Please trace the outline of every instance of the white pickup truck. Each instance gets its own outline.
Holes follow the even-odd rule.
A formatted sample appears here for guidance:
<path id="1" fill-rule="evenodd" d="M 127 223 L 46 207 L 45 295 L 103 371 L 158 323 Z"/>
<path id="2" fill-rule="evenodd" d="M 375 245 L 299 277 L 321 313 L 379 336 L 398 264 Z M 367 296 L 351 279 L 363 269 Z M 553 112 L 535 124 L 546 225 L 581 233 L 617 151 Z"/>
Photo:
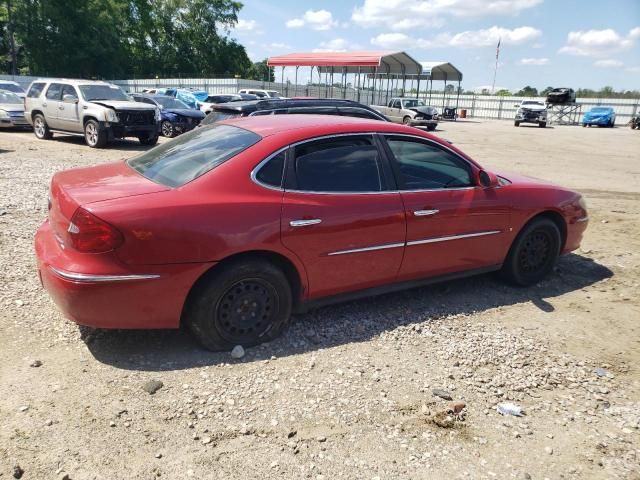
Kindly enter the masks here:
<path id="1" fill-rule="evenodd" d="M 434 131 L 438 123 L 439 117 L 438 111 L 434 107 L 428 106 L 421 100 L 414 98 L 392 98 L 386 106 L 372 105 L 371 107 L 383 114 L 392 122 L 413 126 L 421 126 L 425 127 L 430 131 Z"/>

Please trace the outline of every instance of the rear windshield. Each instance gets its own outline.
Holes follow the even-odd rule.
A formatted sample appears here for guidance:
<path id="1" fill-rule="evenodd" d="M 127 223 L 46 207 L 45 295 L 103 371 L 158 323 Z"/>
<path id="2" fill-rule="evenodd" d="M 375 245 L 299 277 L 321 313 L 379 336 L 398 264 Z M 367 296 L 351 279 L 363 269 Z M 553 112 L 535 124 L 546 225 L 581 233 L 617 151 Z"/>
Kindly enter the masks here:
<path id="1" fill-rule="evenodd" d="M 5 91 L 1 91 L 0 89 L 0 104 L 18 104 L 22 106 L 23 102 L 16 94 Z"/>
<path id="2" fill-rule="evenodd" d="M 212 111 L 201 123 L 201 125 L 209 125 L 223 120 L 235 118 L 240 117 L 242 113 L 235 111 Z"/>
<path id="3" fill-rule="evenodd" d="M 24 93 L 24 90 L 18 85 L 17 85 L 10 83 L 0 83 L 0 89 L 10 91 L 16 93 Z"/>
<path id="4" fill-rule="evenodd" d="M 177 109 L 189 109 L 189 107 L 183 102 L 172 97 L 164 96 L 157 96 L 153 99 L 158 103 L 164 108 Z"/>
<path id="5" fill-rule="evenodd" d="M 199 128 L 182 135 L 176 139 L 158 146 L 138 156 L 127 161 L 128 165 L 150 180 L 172 187 L 179 187 L 197 178 L 243 151 L 259 141 L 261 137 L 254 133 L 234 126 L 226 125 L 215 125 L 207 127 Z"/>

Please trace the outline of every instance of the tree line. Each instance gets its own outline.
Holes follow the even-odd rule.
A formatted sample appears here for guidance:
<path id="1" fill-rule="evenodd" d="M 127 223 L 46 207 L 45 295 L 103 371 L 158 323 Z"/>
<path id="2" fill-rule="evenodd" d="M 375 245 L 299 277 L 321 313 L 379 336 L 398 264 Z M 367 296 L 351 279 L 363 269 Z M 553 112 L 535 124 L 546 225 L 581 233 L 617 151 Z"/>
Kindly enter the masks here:
<path id="1" fill-rule="evenodd" d="M 598 90 L 580 88 L 576 90 L 576 98 L 640 98 L 640 90 L 625 90 L 615 91 L 613 87 L 609 86 L 605 86 Z M 534 97 L 545 97 L 554 87 L 547 87 L 539 92 L 535 87 L 526 86 L 515 93 L 505 89 L 497 91 L 494 95 L 503 96 Z M 483 90 L 482 94 L 490 95 L 489 91 L 487 89 L 486 94 Z"/>
<path id="2" fill-rule="evenodd" d="M 247 54 L 245 47 L 229 36 L 230 31 L 236 24 L 243 3 L 231 0 L 0 0 L 0 73 L 110 79 L 149 76 L 167 77 L 176 76 L 236 76 L 263 80 L 273 76 L 272 70 L 266 67 L 266 62 L 252 63 Z"/>

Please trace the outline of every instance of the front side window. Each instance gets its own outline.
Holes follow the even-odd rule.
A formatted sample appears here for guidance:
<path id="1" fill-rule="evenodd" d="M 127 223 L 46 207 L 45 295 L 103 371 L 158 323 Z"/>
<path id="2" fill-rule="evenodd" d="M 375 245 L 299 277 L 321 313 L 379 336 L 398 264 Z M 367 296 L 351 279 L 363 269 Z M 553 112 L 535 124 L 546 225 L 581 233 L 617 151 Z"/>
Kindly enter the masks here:
<path id="1" fill-rule="evenodd" d="M 36 82 L 31 85 L 27 94 L 27 97 L 34 98 L 35 98 L 39 97 L 43 90 L 46 84 L 47 83 L 41 82 Z"/>
<path id="2" fill-rule="evenodd" d="M 402 190 L 419 190 L 469 187 L 473 185 L 471 169 L 467 162 L 455 155 L 435 145 L 416 140 L 409 139 L 405 137 L 388 137 L 387 142 L 395 158 L 400 178 L 399 183 Z"/>
<path id="3" fill-rule="evenodd" d="M 150 180 L 172 187 L 179 187 L 197 178 L 230 159 L 259 141 L 261 137 L 253 132 L 232 126 L 226 125 L 216 125 L 208 127 L 198 128 L 182 135 L 176 139 L 158 146 L 138 156 L 127 161 L 128 165 Z"/>
<path id="4" fill-rule="evenodd" d="M 120 88 L 115 85 L 105 84 L 107 85 L 97 84 L 95 85 L 80 85 L 79 88 L 82 95 L 85 100 L 88 101 L 113 100 L 128 101 L 128 97 Z"/>
<path id="5" fill-rule="evenodd" d="M 293 164 L 295 183 L 294 190 L 314 192 L 378 192 L 383 190 L 381 169 L 378 151 L 371 137 L 359 136 L 352 137 L 342 137 L 309 142 L 295 147 L 294 160 Z"/>
<path id="6" fill-rule="evenodd" d="M 62 92 L 62 98 L 64 99 L 65 94 L 66 95 L 70 95 L 76 99 L 77 99 L 77 95 L 76 91 L 74 87 L 70 85 L 63 85 Z"/>
<path id="7" fill-rule="evenodd" d="M 62 85 L 58 83 L 52 83 L 49 87 L 46 93 L 46 98 L 50 100 L 59 100 L 61 95 Z"/>

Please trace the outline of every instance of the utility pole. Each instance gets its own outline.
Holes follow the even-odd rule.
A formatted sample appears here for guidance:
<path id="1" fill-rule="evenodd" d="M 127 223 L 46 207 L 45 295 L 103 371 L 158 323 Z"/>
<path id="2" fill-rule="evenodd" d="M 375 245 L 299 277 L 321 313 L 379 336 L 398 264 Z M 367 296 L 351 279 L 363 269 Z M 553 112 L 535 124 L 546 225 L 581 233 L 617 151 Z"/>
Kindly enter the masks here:
<path id="1" fill-rule="evenodd" d="M 496 56 L 494 72 L 492 86 L 491 93 L 495 95 L 495 85 L 498 66 L 499 55 L 500 51 L 501 38 L 500 37 L 497 45 Z"/>

